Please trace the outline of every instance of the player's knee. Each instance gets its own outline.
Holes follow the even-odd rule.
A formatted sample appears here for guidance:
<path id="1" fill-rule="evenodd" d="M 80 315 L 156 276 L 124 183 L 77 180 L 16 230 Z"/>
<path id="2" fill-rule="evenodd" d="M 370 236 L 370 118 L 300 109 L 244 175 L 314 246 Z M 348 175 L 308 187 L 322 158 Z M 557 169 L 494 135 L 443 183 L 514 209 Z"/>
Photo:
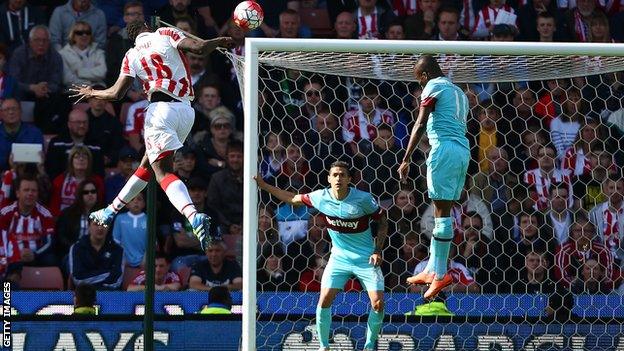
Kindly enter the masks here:
<path id="1" fill-rule="evenodd" d="M 384 310 L 384 302 L 382 299 L 379 299 L 372 301 L 372 309 L 377 312 L 380 312 Z"/>

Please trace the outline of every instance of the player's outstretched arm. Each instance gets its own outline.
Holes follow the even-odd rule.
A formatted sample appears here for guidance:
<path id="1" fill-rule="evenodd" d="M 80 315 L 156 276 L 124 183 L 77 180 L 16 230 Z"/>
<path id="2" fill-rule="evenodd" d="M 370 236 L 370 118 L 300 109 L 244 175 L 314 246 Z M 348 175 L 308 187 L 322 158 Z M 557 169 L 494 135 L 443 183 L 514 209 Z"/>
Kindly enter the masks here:
<path id="1" fill-rule="evenodd" d="M 86 85 L 74 85 L 68 90 L 74 95 L 70 95 L 70 98 L 77 98 L 76 103 L 80 102 L 81 100 L 93 97 L 104 100 L 121 100 L 133 83 L 134 78 L 126 75 L 120 75 L 114 85 L 104 90 L 95 90 L 91 87 Z"/>
<path id="2" fill-rule="evenodd" d="M 206 40 L 198 40 L 191 38 L 185 38 L 179 43 L 177 47 L 178 49 L 186 52 L 190 52 L 201 55 L 204 54 L 208 54 L 215 50 L 218 47 L 228 47 L 234 44 L 232 37 L 219 37 L 214 39 Z"/>
<path id="3" fill-rule="evenodd" d="M 428 118 L 430 114 L 433 110 L 433 106 L 427 106 L 421 105 L 417 119 L 414 126 L 412 130 L 406 152 L 398 171 L 400 178 L 402 181 L 406 180 L 409 172 L 409 164 L 410 164 L 412 155 L 422 136 L 425 131 Z"/>
<path id="4" fill-rule="evenodd" d="M 267 183 L 264 180 L 259 174 L 253 177 L 256 182 L 259 188 L 270 193 L 272 195 L 279 199 L 280 201 L 288 203 L 294 206 L 298 206 L 305 205 L 303 201 L 303 195 L 297 194 L 278 188 Z"/>

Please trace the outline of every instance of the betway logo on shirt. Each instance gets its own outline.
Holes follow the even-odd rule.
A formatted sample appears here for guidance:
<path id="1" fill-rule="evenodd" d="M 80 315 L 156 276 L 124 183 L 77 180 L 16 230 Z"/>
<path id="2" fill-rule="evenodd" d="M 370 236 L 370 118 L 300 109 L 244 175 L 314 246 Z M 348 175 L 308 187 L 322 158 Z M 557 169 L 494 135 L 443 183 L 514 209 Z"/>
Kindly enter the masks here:
<path id="1" fill-rule="evenodd" d="M 366 215 L 361 217 L 350 219 L 345 219 L 334 217 L 325 216 L 325 221 L 327 225 L 328 229 L 331 229 L 340 233 L 358 233 L 362 232 L 368 228 L 370 220 L 370 216 Z"/>
<path id="2" fill-rule="evenodd" d="M 343 228 L 356 229 L 358 225 L 358 220 L 353 221 L 349 220 L 335 219 L 327 218 L 327 223 L 332 226 L 339 227 Z"/>

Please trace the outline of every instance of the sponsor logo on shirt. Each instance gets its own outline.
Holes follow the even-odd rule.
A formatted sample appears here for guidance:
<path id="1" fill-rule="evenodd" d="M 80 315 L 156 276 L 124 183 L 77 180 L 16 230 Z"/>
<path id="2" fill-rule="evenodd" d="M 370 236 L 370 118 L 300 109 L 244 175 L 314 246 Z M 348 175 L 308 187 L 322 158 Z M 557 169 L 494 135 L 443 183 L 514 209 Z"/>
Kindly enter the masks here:
<path id="1" fill-rule="evenodd" d="M 356 229 L 358 225 L 359 221 L 360 220 L 354 220 L 354 221 L 339 219 L 334 219 L 327 217 L 326 219 L 328 224 L 335 227 L 341 228 Z"/>

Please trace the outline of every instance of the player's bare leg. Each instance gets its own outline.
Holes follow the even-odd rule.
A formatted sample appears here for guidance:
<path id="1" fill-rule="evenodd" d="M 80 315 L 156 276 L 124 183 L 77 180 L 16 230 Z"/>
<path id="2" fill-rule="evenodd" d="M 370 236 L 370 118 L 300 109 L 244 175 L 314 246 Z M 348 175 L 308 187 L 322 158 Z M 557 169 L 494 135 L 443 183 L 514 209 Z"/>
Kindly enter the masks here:
<path id="1" fill-rule="evenodd" d="M 189 220 L 193 229 L 193 232 L 200 242 L 203 251 L 206 249 L 212 241 L 220 241 L 221 239 L 218 234 L 214 237 L 210 237 L 209 230 L 211 218 L 207 215 L 202 213 L 198 213 L 190 197 L 186 186 L 173 172 L 173 151 L 167 151 L 162 154 L 152 163 L 152 167 L 157 180 L 168 197 L 172 205 Z"/>
<path id="2" fill-rule="evenodd" d="M 111 204 L 109 204 L 106 208 L 93 212 L 89 216 L 89 218 L 98 224 L 106 227 L 111 224 L 116 214 L 129 202 L 147 186 L 151 175 L 148 157 L 144 155 L 139 166 L 120 191 Z"/>
<path id="3" fill-rule="evenodd" d="M 430 284 L 429 288 L 424 295 L 425 299 L 430 299 L 436 296 L 439 292 L 452 283 L 452 279 L 447 273 L 448 261 L 448 257 L 453 238 L 452 220 L 449 213 L 455 201 L 443 200 L 433 200 L 435 225 L 433 231 L 429 259 L 427 266 L 422 272 L 412 277 L 408 278 L 407 282 L 410 284 Z"/>
<path id="4" fill-rule="evenodd" d="M 331 306 L 340 289 L 330 288 L 321 288 L 320 295 L 316 311 L 316 322 L 317 334 L 320 345 L 320 351 L 329 351 L 329 335 L 331 324 Z"/>
<path id="5" fill-rule="evenodd" d="M 383 291 L 368 291 L 369 298 L 371 303 L 371 309 L 369 313 L 367 324 L 366 341 L 364 348 L 365 351 L 373 351 L 380 332 L 381 326 L 383 322 L 384 314 L 384 295 Z"/>

